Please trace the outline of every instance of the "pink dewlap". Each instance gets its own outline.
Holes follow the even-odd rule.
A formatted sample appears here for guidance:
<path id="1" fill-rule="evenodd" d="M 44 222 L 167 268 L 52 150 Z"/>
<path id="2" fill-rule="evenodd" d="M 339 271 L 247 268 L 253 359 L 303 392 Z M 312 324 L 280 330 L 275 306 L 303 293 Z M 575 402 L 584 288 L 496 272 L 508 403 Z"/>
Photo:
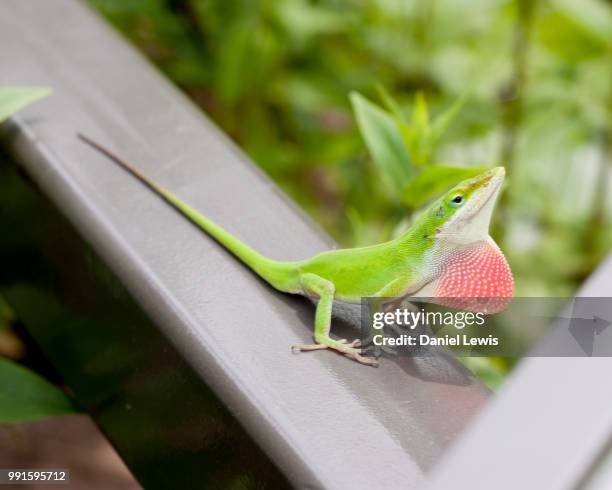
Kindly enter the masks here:
<path id="1" fill-rule="evenodd" d="M 436 294 L 436 303 L 456 308 L 485 313 L 495 313 L 503 310 L 510 302 L 513 292 L 513 277 L 509 266 L 502 252 L 497 248 L 485 242 L 480 242 L 454 253 L 443 264 Z"/>

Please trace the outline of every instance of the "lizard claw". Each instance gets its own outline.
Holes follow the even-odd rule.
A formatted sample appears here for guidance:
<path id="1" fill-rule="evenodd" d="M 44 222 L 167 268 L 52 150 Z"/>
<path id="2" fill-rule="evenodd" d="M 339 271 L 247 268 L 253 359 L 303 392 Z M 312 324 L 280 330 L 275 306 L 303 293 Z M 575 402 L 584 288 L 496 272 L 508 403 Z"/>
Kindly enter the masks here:
<path id="1" fill-rule="evenodd" d="M 291 346 L 291 351 L 295 354 L 297 354 L 303 351 L 321 350 L 329 348 L 327 347 L 329 346 L 322 344 L 296 344 Z"/>
<path id="2" fill-rule="evenodd" d="M 374 367 L 378 367 L 379 363 L 376 359 L 365 357 L 361 355 L 361 349 L 355 348 L 350 348 L 343 352 L 345 356 L 362 364 L 367 365 Z"/>
<path id="3" fill-rule="evenodd" d="M 292 352 L 297 353 L 304 351 L 321 350 L 330 348 L 339 352 L 348 358 L 365 365 L 376 367 L 379 367 L 379 362 L 373 358 L 362 356 L 362 349 L 358 347 L 361 345 L 361 341 L 357 339 L 348 344 L 345 338 L 337 341 L 331 341 L 330 344 L 311 344 L 305 345 L 303 344 L 291 346 Z"/>
<path id="4" fill-rule="evenodd" d="M 356 348 L 361 347 L 361 341 L 360 339 L 356 339 L 349 343 L 348 343 L 347 339 L 339 339 L 338 342 L 347 346 L 348 347 L 352 348 Z"/>

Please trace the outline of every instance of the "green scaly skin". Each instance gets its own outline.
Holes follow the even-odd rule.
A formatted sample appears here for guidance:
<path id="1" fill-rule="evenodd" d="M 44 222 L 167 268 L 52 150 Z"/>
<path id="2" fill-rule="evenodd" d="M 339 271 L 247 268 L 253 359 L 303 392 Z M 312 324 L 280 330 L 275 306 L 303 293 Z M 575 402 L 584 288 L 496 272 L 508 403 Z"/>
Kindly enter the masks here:
<path id="1" fill-rule="evenodd" d="M 79 138 L 105 155 L 139 180 L 222 245 L 277 290 L 287 293 L 304 295 L 317 300 L 314 331 L 315 344 L 292 346 L 302 351 L 325 349 L 333 349 L 360 363 L 377 366 L 377 359 L 361 356 L 360 341 L 333 340 L 330 336 L 332 305 L 334 300 L 358 305 L 363 297 L 396 298 L 431 294 L 427 287 L 435 282 L 440 273 L 440 256 L 451 254 L 470 243 L 487 240 L 496 247 L 488 235 L 488 229 L 492 208 L 504 178 L 504 168 L 496 167 L 476 177 L 460 183 L 428 207 L 408 230 L 396 239 L 373 246 L 328 251 L 304 260 L 294 261 L 276 261 L 260 254 L 184 202 L 172 193 L 150 180 L 128 163 L 80 133 Z"/>

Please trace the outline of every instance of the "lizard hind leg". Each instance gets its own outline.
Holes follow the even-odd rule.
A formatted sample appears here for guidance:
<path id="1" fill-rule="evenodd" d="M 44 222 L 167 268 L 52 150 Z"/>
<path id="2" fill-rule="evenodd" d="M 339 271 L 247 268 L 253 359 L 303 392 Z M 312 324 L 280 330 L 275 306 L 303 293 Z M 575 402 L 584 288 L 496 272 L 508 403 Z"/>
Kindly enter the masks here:
<path id="1" fill-rule="evenodd" d="M 356 340 L 349 343 L 345 340 L 334 340 L 329 336 L 331 325 L 331 316 L 335 290 L 333 283 L 315 274 L 307 273 L 302 276 L 301 281 L 302 286 L 305 292 L 312 296 L 319 298 L 315 315 L 315 327 L 314 332 L 315 344 L 301 345 L 296 345 L 292 346 L 292 350 L 297 351 L 306 351 L 328 349 L 332 349 L 341 353 L 347 357 L 365 365 L 378 366 L 378 362 L 374 359 L 362 356 L 360 347 L 360 341 Z"/>

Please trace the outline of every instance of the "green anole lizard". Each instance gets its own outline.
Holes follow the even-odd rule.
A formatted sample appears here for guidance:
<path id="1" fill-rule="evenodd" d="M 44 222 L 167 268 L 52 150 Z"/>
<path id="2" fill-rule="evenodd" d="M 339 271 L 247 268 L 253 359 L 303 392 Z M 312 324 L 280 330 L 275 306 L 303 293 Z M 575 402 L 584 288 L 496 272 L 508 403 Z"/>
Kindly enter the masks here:
<path id="1" fill-rule="evenodd" d="M 497 298 L 503 301 L 484 313 L 501 309 L 504 299 L 512 297 L 513 287 L 512 274 L 504 255 L 489 235 L 489 226 L 494 206 L 505 176 L 504 167 L 497 167 L 471 179 L 461 182 L 429 206 L 406 232 L 396 239 L 376 245 L 357 248 L 331 250 L 303 260 L 291 261 L 276 261 L 260 254 L 170 192 L 143 175 L 135 167 L 80 133 L 79 138 L 109 158 L 135 177 L 222 245 L 273 287 L 281 292 L 304 295 L 317 301 L 314 331 L 314 344 L 292 346 L 302 351 L 332 349 L 360 363 L 377 367 L 378 360 L 362 355 L 360 339 L 351 342 L 330 338 L 332 306 L 334 300 L 358 305 L 364 297 L 380 298 L 380 307 L 391 300 L 406 297 L 427 297 L 438 303 L 451 306 L 470 307 L 460 298 Z"/>

